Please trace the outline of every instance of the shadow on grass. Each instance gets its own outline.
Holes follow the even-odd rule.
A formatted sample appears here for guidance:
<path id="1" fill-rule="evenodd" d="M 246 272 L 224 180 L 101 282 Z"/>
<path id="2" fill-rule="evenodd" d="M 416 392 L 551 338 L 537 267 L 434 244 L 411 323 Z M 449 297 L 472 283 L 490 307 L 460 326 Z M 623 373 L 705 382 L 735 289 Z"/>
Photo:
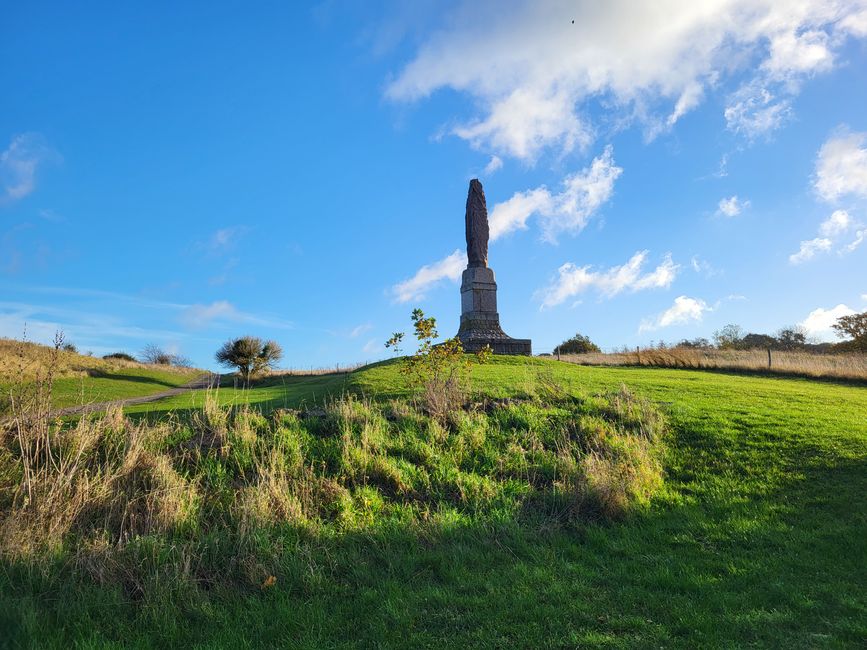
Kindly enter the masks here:
<path id="1" fill-rule="evenodd" d="M 114 373 L 91 369 L 87 371 L 89 378 L 138 383 L 143 383 L 164 386 L 168 388 L 177 388 L 186 383 L 186 380 L 179 384 L 155 377 L 133 374 Z"/>
<path id="2" fill-rule="evenodd" d="M 0 626 L 10 644 L 65 647 L 69 645 L 205 645 L 211 647 L 660 647 L 857 647 L 867 634 L 867 502 L 867 462 L 797 439 L 764 451 L 749 439 L 724 440 L 682 429 L 674 433 L 668 488 L 651 508 L 620 524 L 580 526 L 568 529 L 541 521 L 401 526 L 310 538 L 289 533 L 283 560 L 261 569 L 278 577 L 275 586 L 266 590 L 254 585 L 223 585 L 194 599 L 145 607 L 125 602 L 119 589 L 95 587 L 60 567 L 46 575 L 9 565 L 0 579 Z"/>
<path id="3" fill-rule="evenodd" d="M 826 376 L 817 376 L 791 371 L 777 371 L 764 369 L 734 368 L 722 368 L 679 366 L 624 364 L 620 365 L 610 364 L 584 364 L 567 361 L 562 361 L 559 363 L 568 363 L 575 366 L 582 367 L 605 369 L 611 368 L 626 369 L 668 371 L 674 370 L 679 371 L 685 371 L 700 372 L 730 376 L 742 376 L 774 379 L 799 380 L 824 383 L 835 385 L 860 387 L 867 386 L 867 378 L 853 378 Z"/>

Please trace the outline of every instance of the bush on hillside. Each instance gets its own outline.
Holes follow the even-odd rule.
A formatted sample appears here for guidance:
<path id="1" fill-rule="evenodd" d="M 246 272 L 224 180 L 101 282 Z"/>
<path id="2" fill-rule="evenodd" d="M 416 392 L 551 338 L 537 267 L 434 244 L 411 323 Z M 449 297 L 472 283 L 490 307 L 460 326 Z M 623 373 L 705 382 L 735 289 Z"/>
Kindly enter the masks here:
<path id="1" fill-rule="evenodd" d="M 601 351 L 599 347 L 590 340 L 588 336 L 578 333 L 564 341 L 554 349 L 554 354 L 573 354 L 596 353 Z"/>
<path id="2" fill-rule="evenodd" d="M 131 355 L 123 352 L 114 352 L 116 353 L 105 354 L 102 358 L 106 360 L 120 360 L 134 362 L 138 361 Z"/>
<path id="3" fill-rule="evenodd" d="M 435 317 L 426 317 L 421 309 L 415 308 L 411 315 L 415 336 L 418 341 L 418 348 L 415 354 L 405 358 L 401 371 L 409 378 L 413 387 L 421 390 L 421 397 L 428 414 L 440 422 L 445 422 L 448 416 L 462 406 L 466 399 L 468 388 L 468 375 L 472 360 L 464 354 L 460 339 L 456 337 L 450 338 L 439 344 L 434 344 L 438 336 Z M 386 348 L 393 348 L 397 352 L 405 334 L 401 332 L 396 332 L 385 344 Z M 487 346 L 475 355 L 475 362 L 484 363 L 492 356 L 491 347 Z"/>

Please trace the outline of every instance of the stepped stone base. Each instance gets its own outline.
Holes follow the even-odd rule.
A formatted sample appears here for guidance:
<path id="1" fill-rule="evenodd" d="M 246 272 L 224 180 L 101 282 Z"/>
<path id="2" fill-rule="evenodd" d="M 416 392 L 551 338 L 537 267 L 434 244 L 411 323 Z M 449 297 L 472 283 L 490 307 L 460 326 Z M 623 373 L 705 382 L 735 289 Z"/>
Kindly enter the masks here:
<path id="1" fill-rule="evenodd" d="M 512 339 L 501 328 L 497 308 L 496 295 L 497 287 L 493 270 L 486 267 L 470 267 L 463 272 L 461 289 L 462 311 L 458 336 L 465 351 L 476 352 L 489 345 L 495 354 L 518 355 L 531 355 L 531 339 Z"/>

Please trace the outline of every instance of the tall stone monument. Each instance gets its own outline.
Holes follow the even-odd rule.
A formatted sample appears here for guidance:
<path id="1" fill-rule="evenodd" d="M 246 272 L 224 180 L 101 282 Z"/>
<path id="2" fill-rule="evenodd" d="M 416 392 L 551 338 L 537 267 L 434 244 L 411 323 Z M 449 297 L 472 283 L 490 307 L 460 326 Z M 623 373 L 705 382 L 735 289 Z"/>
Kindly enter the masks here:
<path id="1" fill-rule="evenodd" d="M 462 310 L 458 335 L 465 351 L 475 352 L 489 345 L 495 354 L 531 355 L 531 340 L 510 338 L 501 328 L 497 308 L 497 286 L 494 273 L 487 265 L 489 230 L 486 202 L 482 184 L 474 178 L 470 183 L 466 207 L 465 219 L 468 265 L 462 276 L 461 295 Z"/>

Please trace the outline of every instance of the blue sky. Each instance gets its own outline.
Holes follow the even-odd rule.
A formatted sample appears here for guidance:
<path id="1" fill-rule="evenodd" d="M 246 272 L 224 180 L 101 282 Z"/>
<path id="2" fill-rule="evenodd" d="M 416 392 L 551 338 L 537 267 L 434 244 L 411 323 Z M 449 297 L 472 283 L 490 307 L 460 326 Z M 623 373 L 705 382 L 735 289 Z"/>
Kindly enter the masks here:
<path id="1" fill-rule="evenodd" d="M 0 335 L 48 342 L 58 328 L 83 351 L 136 353 L 151 342 L 212 368 L 215 349 L 227 338 L 248 333 L 280 341 L 287 367 L 330 366 L 385 357 L 382 343 L 394 330 L 407 329 L 413 306 L 437 317 L 443 335 L 457 332 L 460 276 L 464 263 L 463 212 L 469 178 L 480 177 L 486 190 L 492 233 L 489 261 L 498 278 L 501 322 L 510 335 L 530 338 L 540 353 L 580 330 L 606 349 L 709 335 L 729 322 L 760 333 L 800 323 L 819 339 L 834 340 L 829 327 L 836 316 L 867 309 L 867 95 L 867 2 L 736 0 L 633 2 L 500 2 L 156 3 L 6 3 L 0 17 Z"/>

